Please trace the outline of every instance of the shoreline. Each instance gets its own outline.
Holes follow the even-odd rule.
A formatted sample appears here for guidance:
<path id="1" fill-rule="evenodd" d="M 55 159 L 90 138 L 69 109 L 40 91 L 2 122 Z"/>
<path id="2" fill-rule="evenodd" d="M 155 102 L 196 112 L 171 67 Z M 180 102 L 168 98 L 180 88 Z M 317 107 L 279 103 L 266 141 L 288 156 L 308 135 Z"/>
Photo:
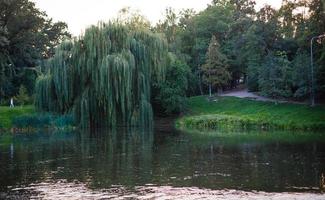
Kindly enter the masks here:
<path id="1" fill-rule="evenodd" d="M 78 182 L 69 182 L 66 180 L 60 180 L 53 183 L 44 182 L 35 184 L 31 184 L 26 187 L 18 188 L 12 188 L 8 193 L 4 192 L 0 193 L 0 197 L 9 198 L 13 196 L 17 198 L 24 197 L 24 195 L 28 194 L 28 198 L 57 199 L 80 199 L 84 198 L 99 199 L 105 198 L 122 199 L 126 198 L 131 199 L 166 199 L 170 200 L 179 199 L 213 199 L 217 200 L 221 199 L 234 200 L 247 200 L 251 199 L 260 200 L 264 199 L 273 200 L 283 199 L 290 200 L 302 200 L 306 199 L 321 200 L 325 198 L 325 194 L 320 192 L 268 192 L 252 190 L 248 191 L 232 189 L 224 189 L 216 190 L 204 188 L 192 187 L 159 186 L 151 184 L 147 184 L 143 186 L 136 186 L 132 189 L 119 185 L 113 186 L 109 188 L 101 189 L 90 189 L 86 184 Z"/>

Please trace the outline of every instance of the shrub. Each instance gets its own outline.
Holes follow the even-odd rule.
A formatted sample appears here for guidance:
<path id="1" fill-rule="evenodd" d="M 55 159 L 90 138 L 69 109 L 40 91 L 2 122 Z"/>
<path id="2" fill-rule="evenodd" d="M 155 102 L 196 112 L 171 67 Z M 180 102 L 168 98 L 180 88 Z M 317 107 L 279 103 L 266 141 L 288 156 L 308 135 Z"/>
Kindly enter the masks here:
<path id="1" fill-rule="evenodd" d="M 60 128 L 64 127 L 68 127 L 74 125 L 74 119 L 72 115 L 65 115 L 61 116 L 55 119 L 53 123 L 54 127 L 60 127 Z"/>
<path id="2" fill-rule="evenodd" d="M 42 128 L 50 126 L 50 123 L 52 118 L 49 114 L 45 114 L 43 115 L 25 115 L 17 117 L 13 119 L 13 126 L 17 128 Z"/>
<path id="3" fill-rule="evenodd" d="M 270 130 L 274 129 L 287 130 L 321 130 L 325 129 L 325 123 L 316 122 L 302 125 L 302 124 L 291 122 L 283 124 L 278 122 L 270 121 L 260 118 L 250 118 L 246 116 L 242 116 L 220 115 L 217 114 L 213 115 L 205 115 L 201 116 L 185 117 L 181 119 L 176 123 L 179 128 L 189 128 L 203 130 L 215 129 L 240 130 Z"/>
<path id="4" fill-rule="evenodd" d="M 13 119 L 13 126 L 17 128 L 48 128 L 55 127 L 60 128 L 72 126 L 74 125 L 74 121 L 72 115 L 55 116 L 51 114 L 47 113 L 42 113 L 44 114 L 37 114 L 20 116 Z"/>

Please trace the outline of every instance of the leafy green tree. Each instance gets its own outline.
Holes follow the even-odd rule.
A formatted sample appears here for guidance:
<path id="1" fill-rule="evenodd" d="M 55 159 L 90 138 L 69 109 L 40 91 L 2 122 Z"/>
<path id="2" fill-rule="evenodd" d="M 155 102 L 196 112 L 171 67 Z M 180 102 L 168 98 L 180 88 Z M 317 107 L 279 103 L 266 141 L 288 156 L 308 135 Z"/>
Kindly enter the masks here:
<path id="1" fill-rule="evenodd" d="M 305 41 L 308 46 L 311 37 L 314 36 L 321 35 L 325 33 L 325 2 L 322 0 L 314 0 L 309 2 L 308 9 L 309 7 L 310 16 L 308 19 L 307 23 L 309 28 L 308 34 L 308 38 L 309 40 Z M 317 85 L 316 86 L 317 91 L 317 95 L 322 97 L 324 100 L 325 96 L 325 41 L 324 39 L 322 40 L 317 40 L 319 41 L 314 44 L 314 49 L 315 71 Z"/>
<path id="2" fill-rule="evenodd" d="M 193 95 L 197 94 L 200 87 L 200 82 L 198 66 L 198 54 L 192 52 L 195 50 L 193 48 L 196 43 L 195 24 L 193 18 L 196 14 L 192 9 L 187 9 L 181 10 L 178 14 L 171 8 L 166 8 L 165 19 L 159 22 L 154 28 L 155 32 L 163 33 L 166 37 L 168 42 L 169 52 L 171 52 L 176 56 L 178 60 L 187 64 L 191 69 L 191 73 L 188 75 L 191 77 L 191 81 L 188 86 L 186 92 L 189 95 Z"/>
<path id="3" fill-rule="evenodd" d="M 228 70 L 227 59 L 225 55 L 220 52 L 220 45 L 217 40 L 215 35 L 213 35 L 210 42 L 206 58 L 206 63 L 202 66 L 203 78 L 203 79 L 207 85 L 208 83 L 209 89 L 209 95 L 211 96 L 212 91 L 212 87 L 216 87 L 221 90 L 222 86 L 226 85 L 230 79 L 230 75 Z"/>
<path id="4" fill-rule="evenodd" d="M 292 68 L 286 56 L 283 52 L 278 52 L 275 56 L 271 53 L 266 57 L 263 65 L 259 74 L 259 84 L 260 90 L 263 95 L 268 96 L 274 98 L 287 98 L 292 97 Z"/>
<path id="5" fill-rule="evenodd" d="M 310 93 L 310 66 L 309 57 L 308 53 L 301 51 L 296 54 L 296 55 L 292 63 L 293 65 L 293 72 L 292 77 L 294 92 L 293 96 L 299 99 L 303 99 L 307 98 Z"/>
<path id="6" fill-rule="evenodd" d="M 266 45 L 262 36 L 261 35 L 261 27 L 258 26 L 254 24 L 247 30 L 243 36 L 245 42 L 241 52 L 242 52 L 242 56 L 245 60 L 243 62 L 247 66 L 246 71 L 246 83 L 249 91 L 258 91 L 259 89 L 258 82 L 260 69 L 263 63 L 264 58 L 266 53 Z"/>
<path id="7" fill-rule="evenodd" d="M 166 80 L 159 85 L 159 93 L 156 98 L 163 109 L 164 113 L 169 114 L 176 114 L 181 112 L 185 110 L 186 104 L 186 91 L 188 87 L 188 79 L 191 72 L 189 66 L 184 62 L 178 59 L 177 59 L 175 55 L 170 54 L 169 59 L 169 64 L 167 65 L 166 76 Z"/>
<path id="8" fill-rule="evenodd" d="M 1 62 L 0 67 L 0 97 L 4 97 L 7 98 L 16 94 L 22 84 L 26 86 L 29 93 L 32 93 L 35 79 L 35 67 L 39 64 L 42 59 L 52 57 L 54 52 L 54 47 L 58 45 L 64 37 L 70 37 L 70 35 L 67 31 L 67 25 L 62 22 L 53 23 L 52 20 L 47 17 L 46 13 L 41 11 L 35 7 L 35 3 L 29 0 L 0 0 L 0 44 L 1 48 L 0 53 Z M 34 75 L 30 76 L 30 72 L 34 72 Z"/>

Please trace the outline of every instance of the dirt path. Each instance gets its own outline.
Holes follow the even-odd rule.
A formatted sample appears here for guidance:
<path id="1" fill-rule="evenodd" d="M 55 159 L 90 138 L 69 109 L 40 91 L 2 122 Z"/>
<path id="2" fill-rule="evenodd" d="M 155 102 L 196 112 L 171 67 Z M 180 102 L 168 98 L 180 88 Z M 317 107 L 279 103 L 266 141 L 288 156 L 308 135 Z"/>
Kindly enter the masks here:
<path id="1" fill-rule="evenodd" d="M 278 100 L 277 100 L 261 96 L 258 95 L 248 91 L 247 89 L 240 89 L 242 90 L 237 90 L 227 91 L 219 96 L 231 96 L 241 98 L 247 98 L 252 100 L 261 101 L 265 101 L 281 103 L 286 103 L 303 104 L 307 104 L 303 102 L 292 101 Z"/>
<path id="2" fill-rule="evenodd" d="M 248 98 L 260 101 L 275 101 L 272 99 L 260 96 L 257 95 L 251 92 L 247 92 L 249 91 L 246 89 L 242 89 L 244 90 L 239 90 L 224 92 L 226 93 L 219 95 L 222 96 L 232 96 L 242 98 Z"/>

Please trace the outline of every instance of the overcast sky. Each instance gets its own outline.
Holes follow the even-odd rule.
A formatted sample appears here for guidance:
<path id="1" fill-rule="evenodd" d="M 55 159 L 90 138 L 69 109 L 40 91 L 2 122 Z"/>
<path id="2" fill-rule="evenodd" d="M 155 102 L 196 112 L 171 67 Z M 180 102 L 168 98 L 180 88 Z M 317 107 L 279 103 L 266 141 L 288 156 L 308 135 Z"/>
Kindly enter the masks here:
<path id="1" fill-rule="evenodd" d="M 74 35 L 78 35 L 89 25 L 95 24 L 99 21 L 107 21 L 117 16 L 118 11 L 125 7 L 129 7 L 132 9 L 138 10 L 148 19 L 153 23 L 155 23 L 162 19 L 164 15 L 165 8 L 170 7 L 174 8 L 177 11 L 186 8 L 192 8 L 197 11 L 205 9 L 212 0 L 33 0 L 36 4 L 36 6 L 47 13 L 49 17 L 53 18 L 55 22 L 59 20 L 65 22 L 68 24 L 70 32 Z M 256 0 L 258 8 L 267 3 L 277 8 L 281 5 L 282 0 Z"/>

